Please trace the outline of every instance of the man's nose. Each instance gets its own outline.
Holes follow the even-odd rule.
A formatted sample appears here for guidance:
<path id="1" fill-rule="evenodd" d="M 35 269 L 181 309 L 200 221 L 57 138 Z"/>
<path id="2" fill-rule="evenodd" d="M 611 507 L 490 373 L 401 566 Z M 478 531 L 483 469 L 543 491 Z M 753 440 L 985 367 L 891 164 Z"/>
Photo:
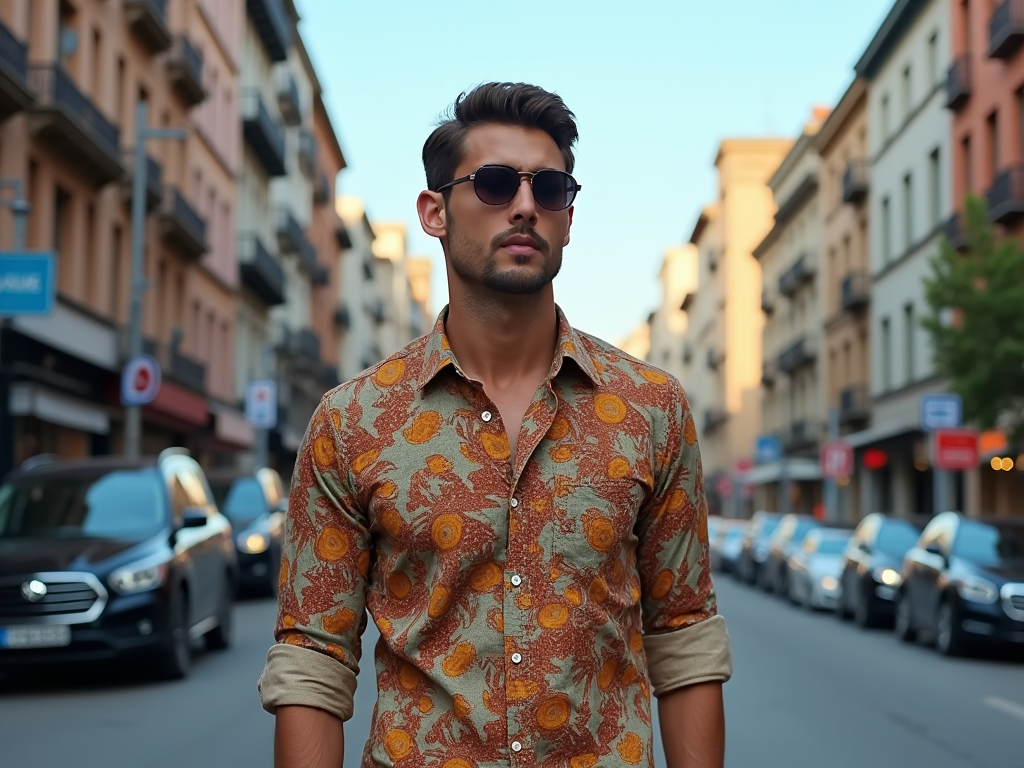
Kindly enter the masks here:
<path id="1" fill-rule="evenodd" d="M 537 207 L 532 190 L 532 178 L 523 175 L 520 179 L 520 185 L 516 195 L 511 202 L 509 212 L 509 221 L 516 222 L 526 219 L 531 225 L 537 222 Z"/>

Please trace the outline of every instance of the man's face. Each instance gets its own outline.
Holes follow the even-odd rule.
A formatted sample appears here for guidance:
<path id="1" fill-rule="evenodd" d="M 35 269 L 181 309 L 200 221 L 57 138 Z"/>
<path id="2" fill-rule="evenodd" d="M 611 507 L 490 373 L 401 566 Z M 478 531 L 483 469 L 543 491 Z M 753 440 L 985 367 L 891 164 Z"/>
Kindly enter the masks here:
<path id="1" fill-rule="evenodd" d="M 497 293 L 520 295 L 535 294 L 547 286 L 560 271 L 563 247 L 568 244 L 573 210 L 551 211 L 536 205 L 528 178 L 523 177 L 515 199 L 504 205 L 488 205 L 477 199 L 472 181 L 453 186 L 445 208 L 445 228 L 447 232 L 449 257 L 455 274 L 466 283 L 477 284 Z M 487 124 L 471 128 L 465 139 L 465 157 L 455 170 L 454 179 L 469 175 L 482 165 L 493 164 L 506 165 L 521 171 L 533 172 L 546 168 L 565 170 L 563 158 L 553 139 L 545 131 L 507 125 Z"/>

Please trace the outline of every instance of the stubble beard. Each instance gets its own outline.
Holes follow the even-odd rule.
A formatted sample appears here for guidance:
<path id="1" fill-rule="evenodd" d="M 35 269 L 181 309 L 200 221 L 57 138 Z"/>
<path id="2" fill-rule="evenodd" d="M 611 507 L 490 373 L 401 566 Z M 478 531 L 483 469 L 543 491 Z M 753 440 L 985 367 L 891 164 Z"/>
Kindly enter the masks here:
<path id="1" fill-rule="evenodd" d="M 460 278 L 469 283 L 478 283 L 492 292 L 518 296 L 529 296 L 537 294 L 550 284 L 560 271 L 562 260 L 562 245 L 553 248 L 530 227 L 517 227 L 499 234 L 487 246 L 462 236 L 449 215 L 449 254 L 453 270 Z M 537 241 L 543 261 L 543 269 L 540 273 L 524 270 L 500 269 L 494 254 L 504 241 L 514 234 L 528 235 Z M 527 259 L 516 259 L 517 263 L 527 264 Z"/>

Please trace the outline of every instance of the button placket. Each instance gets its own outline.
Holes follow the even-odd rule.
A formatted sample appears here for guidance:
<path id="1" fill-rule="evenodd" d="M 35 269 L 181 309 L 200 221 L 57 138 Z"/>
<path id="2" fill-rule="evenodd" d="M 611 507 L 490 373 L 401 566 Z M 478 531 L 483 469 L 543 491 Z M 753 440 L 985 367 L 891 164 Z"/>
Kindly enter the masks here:
<path id="1" fill-rule="evenodd" d="M 514 753 L 518 753 L 522 751 L 523 745 L 517 739 L 510 744 L 511 749 Z"/>
<path id="2" fill-rule="evenodd" d="M 523 655 L 518 652 L 516 652 L 511 655 L 511 661 L 515 664 L 520 664 L 523 660 Z"/>
<path id="3" fill-rule="evenodd" d="M 486 423 L 490 423 L 493 417 L 492 412 L 488 410 L 484 410 L 481 414 L 481 419 Z"/>

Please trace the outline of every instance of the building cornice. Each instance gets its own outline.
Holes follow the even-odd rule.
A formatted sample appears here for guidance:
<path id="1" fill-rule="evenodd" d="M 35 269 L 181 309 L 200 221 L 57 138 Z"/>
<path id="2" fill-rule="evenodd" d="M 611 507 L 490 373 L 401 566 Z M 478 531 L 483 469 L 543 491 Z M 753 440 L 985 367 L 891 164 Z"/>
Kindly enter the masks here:
<path id="1" fill-rule="evenodd" d="M 854 68 L 856 73 L 870 81 L 874 78 L 890 57 L 916 20 L 932 0 L 897 0 L 881 25 L 862 56 Z"/>
<path id="2" fill-rule="evenodd" d="M 854 118 L 862 113 L 866 107 L 867 89 L 867 82 L 862 78 L 856 77 L 820 129 L 816 141 L 816 148 L 819 154 L 824 155 L 831 149 L 835 141 L 844 135 L 846 131 L 853 123 Z"/>

